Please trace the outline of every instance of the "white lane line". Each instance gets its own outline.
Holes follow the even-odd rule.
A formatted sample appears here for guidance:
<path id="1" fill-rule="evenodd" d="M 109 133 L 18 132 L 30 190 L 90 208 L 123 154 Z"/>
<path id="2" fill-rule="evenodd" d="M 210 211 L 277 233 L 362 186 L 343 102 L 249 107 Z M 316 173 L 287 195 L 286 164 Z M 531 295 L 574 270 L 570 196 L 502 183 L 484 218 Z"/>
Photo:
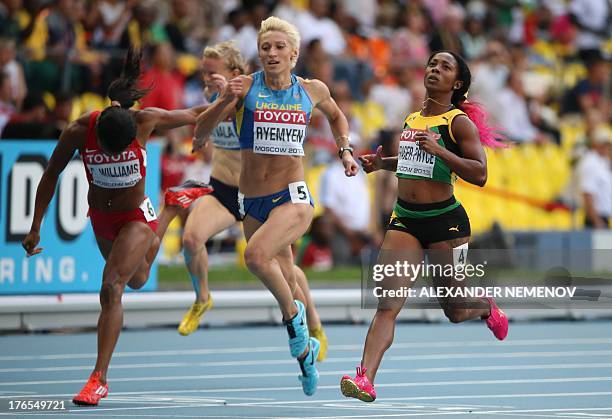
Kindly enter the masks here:
<path id="1" fill-rule="evenodd" d="M 385 374 L 410 373 L 461 372 L 472 371 L 476 372 L 481 371 L 526 370 L 557 370 L 580 369 L 603 369 L 612 368 L 612 363 L 584 363 L 582 364 L 543 364 L 496 366 L 458 367 L 417 369 L 405 368 L 398 368 L 380 369 L 379 372 Z M 200 379 L 204 380 L 211 379 L 217 380 L 243 378 L 258 378 L 291 377 L 295 375 L 295 372 L 272 372 L 268 373 L 258 372 L 253 373 L 247 373 L 229 374 L 231 373 L 181 376 L 135 377 L 116 378 L 111 381 L 115 382 L 130 381 L 144 381 L 149 380 L 158 381 L 166 379 L 172 381 L 186 379 Z M 25 385 L 66 384 L 80 383 L 83 379 L 76 379 L 72 380 L 46 380 L 40 381 L 6 382 L 0 383 L 0 386 Z M 320 376 L 331 376 L 344 374 L 346 370 L 338 370 L 334 371 L 321 371 Z"/>
<path id="2" fill-rule="evenodd" d="M 86 417 L 108 417 L 129 418 L 133 417 L 152 418 L 202 418 L 202 415 L 173 414 L 171 415 L 149 414 L 131 414 L 127 415 L 123 414 L 101 414 L 89 413 Z M 302 416 L 285 416 L 281 417 L 271 416 L 243 416 L 215 415 L 213 416 L 205 416 L 206 418 L 213 419 L 243 419 L 247 417 L 250 419 L 302 419 Z M 520 414 L 516 414 L 512 417 L 526 417 L 530 418 L 535 417 L 558 418 L 563 418 L 576 419 L 576 416 L 529 415 Z M 58 416 L 58 414 L 35 414 L 25 413 L 24 416 Z M 0 416 L 13 414 L 0 413 Z M 433 414 L 428 414 L 426 415 L 416 415 L 419 416 L 429 416 Z M 361 417 L 359 416 L 350 416 L 350 418 Z M 388 415 L 380 416 L 375 417 L 388 417 Z M 499 414 L 496 416 L 508 416 Z M 331 418 L 336 418 L 339 416 L 328 417 Z M 400 417 L 405 417 L 408 415 L 403 415 Z M 473 415 L 473 412 L 468 414 Z M 449 415 L 447 413 L 443 415 Z"/>
<path id="3" fill-rule="evenodd" d="M 91 369 L 91 365 L 82 365 L 78 366 L 47 367 L 19 368 L 0 368 L 0 373 L 45 372 L 53 372 L 62 371 L 60 372 L 87 370 Z M 139 364 L 125 364 L 111 365 L 110 370 L 117 369 L 115 370 L 124 369 L 138 369 L 161 368 L 191 367 L 195 365 L 202 366 L 208 366 L 203 363 L 143 363 Z"/>
<path id="4" fill-rule="evenodd" d="M 405 361 L 457 359 L 475 359 L 473 358 L 485 359 L 541 358 L 562 357 L 587 357 L 608 356 L 612 355 L 612 350 L 593 350 L 591 351 L 566 351 L 544 352 L 539 351 L 525 352 L 499 352 L 481 353 L 477 352 L 469 353 L 417 354 L 409 356 L 396 356 L 392 355 L 385 357 L 385 361 Z M 111 369 L 115 368 L 119 369 L 144 368 L 159 366 L 160 367 L 196 366 L 211 367 L 243 366 L 258 365 L 291 365 L 295 364 L 295 360 L 287 357 L 289 359 L 258 360 L 222 361 L 207 361 L 196 363 L 159 363 L 121 364 L 111 365 Z M 30 369 L 26 368 L 23 371 L 55 371 L 58 367 L 57 371 L 66 371 L 86 369 L 87 370 L 91 369 L 91 365 L 86 366 L 44 367 Z M 360 361 L 361 357 L 346 357 L 342 358 L 327 358 L 325 364 L 336 363 L 342 363 Z M 23 370 L 15 371 L 17 368 L 8 368 L 0 370 L 0 372 L 21 372 Z"/>
<path id="5" fill-rule="evenodd" d="M 565 413 L 569 412 L 573 412 L 598 411 L 612 411 L 612 407 L 606 407 L 584 408 L 581 407 L 577 408 L 560 408 L 538 409 L 518 409 L 502 411 L 493 410 L 487 411 L 482 411 L 481 413 L 529 413 L 537 413 L 556 412 Z"/>
<path id="6" fill-rule="evenodd" d="M 133 414 L 126 415 L 124 414 L 112 414 L 102 413 L 98 414 L 92 413 L 88 413 L 87 417 L 111 417 L 128 418 L 135 417 L 158 418 L 203 418 L 203 415 L 173 414 Z M 215 416 L 204 416 L 208 419 L 243 419 L 247 417 L 250 419 L 275 419 L 270 416 L 227 416 L 213 415 Z M 55 414 L 28 414 L 23 415 L 29 416 L 33 415 L 48 416 L 58 416 Z M 283 419 L 302 419 L 298 417 L 289 417 Z M 12 415 L 10 414 L 4 414 L 0 413 L 0 416 L 5 415 Z M 70 416 L 77 417 L 76 414 Z"/>
<path id="7" fill-rule="evenodd" d="M 465 367 L 444 367 L 422 368 L 410 370 L 410 372 L 425 373 L 456 372 L 498 371 L 509 370 L 541 370 L 574 369 L 600 369 L 612 368 L 612 363 L 575 363 L 571 364 L 541 364 L 519 365 L 500 365 Z"/>
<path id="8" fill-rule="evenodd" d="M 385 397 L 376 399 L 384 403 L 389 402 L 399 402 L 403 401 L 408 402 L 422 401 L 445 400 L 492 399 L 535 398 L 570 398 L 589 397 L 612 396 L 612 391 L 608 392 L 575 392 L 543 393 L 493 394 L 457 395 L 431 396 L 395 397 Z M 355 403 L 352 399 L 345 398 L 343 399 L 313 400 L 299 401 L 284 401 L 262 402 L 250 402 L 238 403 L 242 406 L 249 406 L 263 404 L 268 405 L 279 404 L 334 403 L 344 402 L 347 403 Z"/>
<path id="9" fill-rule="evenodd" d="M 458 400 L 481 399 L 501 399 L 524 398 L 558 398 L 589 397 L 612 396 L 612 391 L 605 392 L 599 391 L 594 392 L 568 392 L 546 393 L 518 393 L 459 395 L 422 396 L 404 397 L 386 397 L 380 400 L 385 402 L 390 401 L 415 401 L 438 400 Z M 274 401 L 274 399 L 259 397 L 229 397 L 223 396 L 223 399 L 249 400 L 258 399 L 262 402 L 254 402 L 231 404 L 234 405 L 246 405 L 261 403 L 270 404 L 281 403 L 285 404 L 337 402 L 342 401 L 351 402 L 354 400 L 338 398 L 323 400 L 279 401 Z M 165 397 L 171 394 L 186 394 L 207 393 L 214 392 L 214 390 L 197 389 L 199 390 L 171 390 L 149 391 L 113 392 L 111 396 L 159 395 L 161 397 Z M 34 394 L 27 396 L 34 398 L 70 398 L 74 396 L 74 393 L 65 393 L 63 394 Z M 0 396 L 0 399 L 15 398 L 15 394 L 10 396 Z M 321 388 L 330 389 L 338 388 L 334 386 L 318 387 Z"/>
<path id="10" fill-rule="evenodd" d="M 338 419 L 361 418 L 395 417 L 411 417 L 434 416 L 438 415 L 442 416 L 447 415 L 467 415 L 480 417 L 484 414 L 488 415 L 487 417 L 495 415 L 496 416 L 510 416 L 539 417 L 566 418 L 575 418 L 575 416 L 545 415 L 538 415 L 532 414 L 538 411 L 531 412 L 527 410 L 523 411 L 515 410 L 517 411 L 490 411 L 468 412 L 429 412 L 386 414 L 369 414 L 361 415 L 339 416 L 338 415 L 332 416 L 309 416 L 309 419 Z M 276 419 L 290 419 L 287 417 L 269 417 Z"/>
<path id="11" fill-rule="evenodd" d="M 12 396 L 13 397 L 21 395 L 25 395 L 36 394 L 36 392 L 26 391 L 0 391 L 0 396 L 4 394 L 8 394 Z"/>
<path id="12" fill-rule="evenodd" d="M 538 370 L 577 369 L 612 368 L 612 363 L 566 363 L 562 364 L 531 364 L 476 366 L 456 367 L 413 368 L 399 369 L 386 369 L 385 372 L 433 373 L 448 372 L 464 372 L 516 370 Z M 216 366 L 214 362 L 202 362 L 200 363 L 159 363 L 127 364 L 111 365 L 110 370 L 137 369 L 172 368 L 186 367 L 190 368 L 199 367 L 207 367 Z M 0 373 L 51 372 L 84 371 L 91 370 L 91 365 L 83 365 L 81 366 L 55 367 L 27 368 L 14 368 L 0 369 Z M 265 365 L 295 364 L 295 360 L 272 361 L 264 362 L 255 360 L 251 361 L 244 361 L 254 366 Z M 329 364 L 329 360 L 325 360 L 325 364 Z M 388 360 L 394 360 L 391 356 Z"/>
<path id="13" fill-rule="evenodd" d="M 201 403 L 193 403 L 191 404 L 179 404 L 159 406 L 146 406 L 124 407 L 110 407 L 106 408 L 102 407 L 88 408 L 76 408 L 68 409 L 62 413 L 86 414 L 87 415 L 103 412 L 122 411 L 126 412 L 148 410 L 176 409 L 179 408 L 184 409 L 198 407 L 219 407 L 219 404 Z M 406 411 L 398 414 L 389 413 L 371 414 L 367 416 L 333 416 L 336 417 L 396 417 L 406 415 Z M 459 413 L 455 411 L 449 412 L 439 411 L 431 408 L 427 408 L 427 411 L 422 411 L 417 414 L 427 415 L 436 414 L 445 415 Z M 320 409 L 320 406 L 292 406 L 292 408 Z M 371 406 L 368 410 L 376 410 L 378 406 Z M 363 406 L 355 407 L 355 409 L 363 410 Z M 268 406 L 255 406 L 261 408 L 268 408 Z M 284 408 L 284 406 L 271 406 L 277 408 Z M 409 414 L 410 417 L 415 415 Z M 112 400 L 108 400 L 108 402 L 112 402 Z M 295 415 L 290 418 L 296 417 Z M 253 416 L 247 416 L 252 418 Z M 330 408 L 334 409 L 338 408 Z M 270 417 L 274 416 L 266 416 Z"/>
<path id="14" fill-rule="evenodd" d="M 100 407 L 90 408 L 77 408 L 67 409 L 67 413 L 80 413 L 87 414 L 99 412 L 122 411 L 154 410 L 167 409 L 189 408 L 202 407 L 217 407 L 222 406 L 218 404 L 206 403 L 194 403 L 192 404 L 172 404 L 161 406 L 147 406 L 125 407 L 115 407 L 109 408 Z"/>
<path id="15" fill-rule="evenodd" d="M 542 409 L 518 409 L 503 411 L 479 411 L 480 414 L 504 416 L 511 415 L 528 415 L 532 417 L 543 417 L 566 418 L 589 417 L 599 417 L 608 418 L 612 417 L 608 414 L 603 415 L 583 413 L 585 411 L 608 411 L 612 410 L 612 407 L 608 408 L 564 408 Z"/>
<path id="16" fill-rule="evenodd" d="M 409 387 L 432 386 L 462 385 L 505 384 L 548 383 L 581 382 L 605 382 L 612 381 L 612 376 L 593 376 L 589 377 L 536 378 L 524 379 L 479 380 L 442 381 L 377 384 L 377 387 Z M 242 374 L 230 374 L 214 376 L 208 375 L 173 376 L 134 377 L 118 378 L 111 380 L 111 382 L 139 382 L 162 381 L 183 381 L 205 379 L 219 379 L 219 377 L 246 378 L 277 377 L 293 377 L 297 376 L 297 372 L 291 373 Z M 238 392 L 243 391 L 247 392 L 262 391 L 287 391 L 296 389 L 299 387 L 251 387 L 247 388 L 227 389 L 214 389 L 202 390 L 202 392 Z M 76 380 L 53 380 L 31 381 L 0 383 L 1 386 L 72 384 L 83 383 L 82 379 Z M 339 375 L 341 371 L 335 372 L 321 372 L 320 375 Z M 337 388 L 337 384 L 333 386 L 319 386 L 319 388 Z"/>
<path id="17" fill-rule="evenodd" d="M 439 354 L 404 356 L 393 356 L 385 357 L 385 360 L 409 361 L 410 360 L 428 360 L 451 359 L 484 359 L 482 358 L 493 359 L 522 358 L 533 358 L 568 357 L 603 356 L 612 355 L 612 350 L 594 350 L 592 351 L 560 351 L 542 352 L 538 351 L 530 352 L 497 352 L 481 353 L 477 352 L 473 353 Z"/>
<path id="18" fill-rule="evenodd" d="M 473 341 L 447 341 L 425 342 L 410 342 L 394 343 L 392 347 L 396 349 L 435 348 L 513 346 L 545 346 L 550 345 L 559 346 L 612 344 L 612 338 L 573 338 L 571 339 L 520 339 L 501 342 L 494 342 L 489 340 Z M 272 347 L 227 348 L 180 350 L 142 351 L 115 352 L 112 358 L 125 357 L 170 356 L 225 354 L 254 353 L 287 352 L 287 346 L 270 346 Z M 39 360 L 47 359 L 51 360 L 62 359 L 86 359 L 95 358 L 97 354 L 91 353 L 59 354 L 31 355 L 16 355 L 0 356 L 0 361 Z M 355 350 L 360 351 L 364 348 L 361 344 L 337 345 L 330 345 L 329 351 L 350 351 Z"/>
<path id="19" fill-rule="evenodd" d="M 129 417 L 141 417 L 164 418 L 202 418 L 202 415 L 174 414 L 169 415 L 157 414 L 118 414 L 112 414 L 88 412 L 87 417 L 120 417 L 124 418 Z M 331 416 L 319 417 L 317 418 L 330 419 L 340 418 L 383 417 L 406 417 L 410 416 L 455 415 L 458 413 L 449 413 L 433 412 L 431 413 L 407 414 L 385 414 L 358 416 L 353 415 L 349 416 Z M 205 416 L 206 418 L 213 419 L 242 419 L 246 418 L 253 419 L 302 419 L 304 416 L 254 416 L 250 414 L 248 416 L 242 415 L 219 415 Z M 43 416 L 55 416 L 57 415 L 48 413 L 44 414 L 33 414 L 25 413 L 24 416 L 38 415 Z M 13 415 L 0 413 L 0 416 L 5 415 Z M 519 416 L 527 416 L 525 415 L 516 415 Z"/>
<path id="20" fill-rule="evenodd" d="M 97 414 L 94 412 L 89 412 L 86 417 L 114 417 L 127 418 L 135 417 L 158 418 L 203 418 L 202 414 L 198 415 L 180 414 L 158 414 L 160 413 L 152 414 L 113 414 L 103 413 Z M 57 416 L 61 414 L 45 413 L 24 413 L 14 414 L 0 413 L 0 416 L 4 415 L 43 416 Z M 246 416 L 226 416 L 215 415 L 213 416 L 204 416 L 208 419 L 244 419 Z M 273 419 L 269 416 L 253 416 L 249 415 L 248 419 Z M 78 413 L 72 415 L 72 417 L 78 417 Z M 301 419 L 297 417 L 287 418 L 290 419 Z"/>
<path id="21" fill-rule="evenodd" d="M 168 414 L 131 414 L 127 415 L 123 414 L 96 413 L 93 411 L 87 413 L 87 417 L 96 417 L 100 416 L 107 417 L 136 417 L 159 418 L 202 418 L 202 415 L 177 414 L 178 413 Z M 532 418 L 536 417 L 555 418 L 564 418 L 575 419 L 577 416 L 550 415 L 540 414 L 520 414 L 516 413 L 512 414 L 498 413 L 494 416 L 501 416 L 524 417 Z M 0 416 L 16 416 L 20 415 L 27 416 L 58 416 L 62 413 L 27 413 L 0 413 Z M 431 413 L 421 413 L 413 415 L 407 414 L 401 414 L 400 417 L 413 416 L 450 415 L 472 415 L 476 414 L 467 412 L 463 413 L 458 412 L 448 413 Z M 303 416 L 257 416 L 249 415 L 248 419 L 301 419 Z M 355 416 L 342 416 L 320 417 L 325 419 L 367 417 L 396 417 L 399 415 L 379 415 Z M 246 416 L 223 415 L 205 416 L 211 419 L 244 419 Z M 78 412 L 73 412 L 76 414 L 70 416 L 77 416 Z"/>
<path id="22" fill-rule="evenodd" d="M 363 418 L 370 418 L 405 417 L 421 417 L 430 416 L 469 415 L 474 416 L 474 413 L 464 412 L 459 413 L 459 412 L 418 412 L 414 413 L 408 413 L 386 414 L 372 414 L 372 413 L 361 415 L 347 415 L 339 416 L 341 415 L 327 416 L 309 416 L 309 419 L 340 419 Z M 294 419 L 297 417 L 276 416 L 272 416 L 268 419 Z"/>
<path id="23" fill-rule="evenodd" d="M 498 416 L 500 416 L 505 417 L 503 416 L 518 417 L 539 418 L 552 418 L 559 419 L 557 418 L 572 419 L 576 419 L 576 417 L 574 416 L 568 416 L 557 414 L 518 414 L 516 413 L 512 414 L 498 413 L 493 415 Z"/>

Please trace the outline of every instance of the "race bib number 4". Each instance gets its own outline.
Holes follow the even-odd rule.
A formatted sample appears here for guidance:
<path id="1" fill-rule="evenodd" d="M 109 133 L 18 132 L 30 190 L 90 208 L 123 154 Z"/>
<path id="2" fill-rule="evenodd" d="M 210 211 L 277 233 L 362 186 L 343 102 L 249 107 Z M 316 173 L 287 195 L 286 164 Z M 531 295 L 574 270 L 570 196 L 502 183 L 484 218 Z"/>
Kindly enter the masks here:
<path id="1" fill-rule="evenodd" d="M 397 174 L 417 176 L 429 178 L 433 178 L 433 172 L 435 164 L 435 156 L 432 155 L 420 149 L 415 142 L 414 135 L 420 130 L 406 129 L 401 133 L 399 148 L 397 170 Z"/>
<path id="2" fill-rule="evenodd" d="M 153 221 L 157 219 L 157 216 L 151 201 L 150 198 L 146 197 L 139 207 L 143 213 L 146 221 L 149 222 Z"/>
<path id="3" fill-rule="evenodd" d="M 457 247 L 453 248 L 453 263 L 454 267 L 456 267 L 460 265 L 464 265 L 466 264 L 468 249 L 469 246 L 467 242 Z"/>
<path id="4" fill-rule="evenodd" d="M 286 155 L 289 156 L 304 156 L 303 143 L 306 135 L 307 115 L 304 111 L 295 111 L 264 109 L 257 109 L 254 114 L 254 137 L 253 152 L 261 154 Z"/>
<path id="5" fill-rule="evenodd" d="M 297 204 L 310 204 L 310 197 L 308 189 L 306 183 L 303 181 L 294 182 L 289 184 L 288 187 L 290 192 L 291 202 Z"/>

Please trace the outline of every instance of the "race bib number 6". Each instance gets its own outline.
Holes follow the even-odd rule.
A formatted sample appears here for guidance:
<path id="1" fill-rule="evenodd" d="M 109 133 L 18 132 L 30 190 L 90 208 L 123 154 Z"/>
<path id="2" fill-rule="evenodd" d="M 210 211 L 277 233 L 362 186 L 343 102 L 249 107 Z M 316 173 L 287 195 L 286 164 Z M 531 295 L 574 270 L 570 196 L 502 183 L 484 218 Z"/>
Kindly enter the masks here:
<path id="1" fill-rule="evenodd" d="M 147 222 L 150 222 L 157 219 L 157 215 L 156 214 L 153 206 L 151 202 L 150 198 L 147 197 L 142 203 L 139 208 L 140 208 L 144 215 Z"/>
<path id="2" fill-rule="evenodd" d="M 306 184 L 304 181 L 289 183 L 288 187 L 290 192 L 291 202 L 297 204 L 310 204 L 310 197 L 308 189 Z"/>

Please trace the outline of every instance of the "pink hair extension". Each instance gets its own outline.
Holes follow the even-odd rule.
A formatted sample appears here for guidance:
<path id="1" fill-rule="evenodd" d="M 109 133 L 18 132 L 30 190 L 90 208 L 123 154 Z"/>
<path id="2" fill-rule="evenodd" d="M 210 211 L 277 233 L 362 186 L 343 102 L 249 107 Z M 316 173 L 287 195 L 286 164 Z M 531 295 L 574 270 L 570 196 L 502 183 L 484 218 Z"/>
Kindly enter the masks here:
<path id="1" fill-rule="evenodd" d="M 501 133 L 499 128 L 488 124 L 489 116 L 487 112 L 482 105 L 474 102 L 464 101 L 459 108 L 466 113 L 469 118 L 475 125 L 479 133 L 481 143 L 486 147 L 495 148 L 505 148 L 509 146 L 498 139 L 503 140 L 507 138 Z"/>

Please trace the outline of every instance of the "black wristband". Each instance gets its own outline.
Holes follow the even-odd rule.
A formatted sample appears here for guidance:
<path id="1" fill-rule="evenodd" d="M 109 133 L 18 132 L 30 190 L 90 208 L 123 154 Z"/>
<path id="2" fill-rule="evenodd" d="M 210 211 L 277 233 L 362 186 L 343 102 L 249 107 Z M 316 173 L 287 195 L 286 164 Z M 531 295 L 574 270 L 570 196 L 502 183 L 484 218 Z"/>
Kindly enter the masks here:
<path id="1" fill-rule="evenodd" d="M 338 152 L 338 155 L 341 160 L 345 151 L 351 152 L 350 153 L 352 157 L 354 152 L 354 151 L 353 147 L 349 146 L 345 147 L 341 147 Z"/>

